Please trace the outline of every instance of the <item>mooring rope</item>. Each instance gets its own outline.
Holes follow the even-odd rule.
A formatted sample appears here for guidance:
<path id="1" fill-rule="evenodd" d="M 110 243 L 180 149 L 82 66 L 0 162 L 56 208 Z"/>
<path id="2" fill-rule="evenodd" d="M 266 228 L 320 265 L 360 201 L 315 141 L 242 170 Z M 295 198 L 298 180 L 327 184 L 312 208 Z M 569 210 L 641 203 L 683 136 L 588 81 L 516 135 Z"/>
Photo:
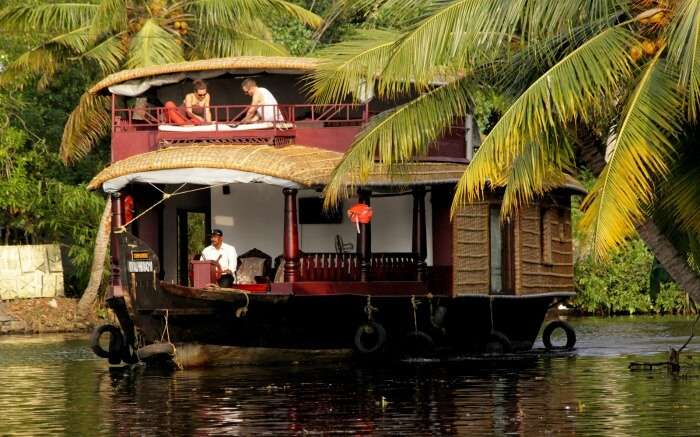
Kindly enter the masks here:
<path id="1" fill-rule="evenodd" d="M 367 301 L 365 306 L 364 311 L 367 315 L 367 319 L 369 323 L 370 322 L 372 321 L 372 316 L 373 312 L 377 312 L 378 310 L 379 309 L 371 305 L 371 295 L 367 295 Z"/>
<path id="2" fill-rule="evenodd" d="M 248 311 L 250 300 L 249 293 L 245 291 L 240 289 L 232 288 L 221 287 L 217 284 L 211 283 L 206 285 L 203 289 L 211 290 L 231 292 L 245 295 L 246 302 L 244 306 L 237 309 L 236 312 L 236 317 L 239 318 L 246 315 Z"/>
<path id="3" fill-rule="evenodd" d="M 411 303 L 413 312 L 414 330 L 415 333 L 418 333 L 417 322 L 417 306 L 419 302 L 416 301 L 415 295 L 411 295 Z"/>
<path id="4" fill-rule="evenodd" d="M 153 184 L 148 183 L 156 189 L 162 194 L 162 198 L 145 210 L 127 222 L 121 225 L 120 228 L 121 231 L 125 230 L 126 226 L 136 221 L 162 203 L 169 199 L 173 197 L 191 193 L 197 191 L 206 190 L 229 184 L 230 183 L 222 183 L 213 185 L 209 185 L 188 190 L 180 191 L 183 188 L 189 183 L 186 182 L 181 185 L 174 191 L 170 193 L 165 192 Z"/>

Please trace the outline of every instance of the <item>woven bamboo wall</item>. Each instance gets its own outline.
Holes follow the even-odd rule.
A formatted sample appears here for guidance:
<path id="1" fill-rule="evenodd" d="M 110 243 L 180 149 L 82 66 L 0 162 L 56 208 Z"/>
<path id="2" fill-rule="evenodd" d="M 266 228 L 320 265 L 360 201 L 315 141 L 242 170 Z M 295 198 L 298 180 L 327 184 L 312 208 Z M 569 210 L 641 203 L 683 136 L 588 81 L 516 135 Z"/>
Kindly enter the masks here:
<path id="1" fill-rule="evenodd" d="M 453 290 L 456 295 L 465 294 L 488 294 L 490 281 L 489 260 L 489 203 L 484 202 L 470 204 L 459 210 L 453 219 Z"/>
<path id="2" fill-rule="evenodd" d="M 516 256 L 515 268 L 516 284 L 516 294 L 522 295 L 558 291 L 573 291 L 573 253 L 571 235 L 570 209 L 568 201 L 563 199 L 555 205 L 538 203 L 533 204 L 522 209 L 518 215 L 517 226 L 515 234 Z"/>

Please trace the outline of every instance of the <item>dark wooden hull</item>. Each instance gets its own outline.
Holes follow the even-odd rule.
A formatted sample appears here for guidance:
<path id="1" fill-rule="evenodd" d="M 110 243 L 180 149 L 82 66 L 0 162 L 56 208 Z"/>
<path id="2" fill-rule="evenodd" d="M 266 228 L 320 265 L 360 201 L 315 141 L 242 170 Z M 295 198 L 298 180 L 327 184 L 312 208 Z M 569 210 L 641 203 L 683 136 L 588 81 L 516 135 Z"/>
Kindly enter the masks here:
<path id="1" fill-rule="evenodd" d="M 167 317 L 168 334 L 172 342 L 259 348 L 302 349 L 353 349 L 357 329 L 367 322 L 367 297 L 359 295 L 337 295 L 303 296 L 254 292 L 250 293 L 190 288 L 162 283 L 155 295 L 159 296 L 159 308 L 149 305 L 148 299 L 135 300 L 132 319 L 146 341 L 159 341 L 163 336 Z M 524 297 L 490 297 L 486 296 L 440 297 L 415 297 L 415 316 L 411 296 L 374 296 L 369 303 L 377 310 L 372 313 L 372 319 L 383 326 L 388 334 L 384 352 L 400 354 L 416 328 L 434 339 L 436 350 L 448 353 L 471 353 L 486 352 L 488 344 L 494 340 L 492 332 L 497 331 L 509 338 L 513 351 L 529 350 L 534 343 L 547 310 L 552 303 L 567 295 L 563 293 Z M 140 296 L 149 295 L 148 291 L 141 291 Z"/>

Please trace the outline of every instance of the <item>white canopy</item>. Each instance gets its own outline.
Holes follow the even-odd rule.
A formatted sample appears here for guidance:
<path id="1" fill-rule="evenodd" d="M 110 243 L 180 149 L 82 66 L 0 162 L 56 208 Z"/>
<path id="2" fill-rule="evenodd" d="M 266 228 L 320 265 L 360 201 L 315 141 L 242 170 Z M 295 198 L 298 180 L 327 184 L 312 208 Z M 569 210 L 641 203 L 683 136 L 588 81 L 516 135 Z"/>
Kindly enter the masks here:
<path id="1" fill-rule="evenodd" d="M 185 183 L 199 185 L 219 185 L 235 183 L 263 183 L 288 188 L 301 188 L 301 185 L 291 181 L 261 174 L 236 170 L 203 168 L 188 168 L 182 169 L 159 170 L 133 173 L 108 180 L 103 185 L 103 190 L 108 193 L 117 192 L 129 183 L 136 182 L 158 184 L 181 184 Z"/>

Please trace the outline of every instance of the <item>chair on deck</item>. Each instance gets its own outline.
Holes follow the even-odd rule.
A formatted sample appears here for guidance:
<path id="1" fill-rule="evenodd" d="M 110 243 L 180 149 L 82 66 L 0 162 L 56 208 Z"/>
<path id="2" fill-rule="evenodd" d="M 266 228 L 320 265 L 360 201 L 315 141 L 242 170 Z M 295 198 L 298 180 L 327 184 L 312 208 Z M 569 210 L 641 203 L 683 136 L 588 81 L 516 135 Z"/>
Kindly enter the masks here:
<path id="1" fill-rule="evenodd" d="M 257 248 L 254 248 L 238 256 L 238 265 L 236 275 L 238 283 L 243 284 L 268 283 L 271 282 L 271 257 Z"/>

